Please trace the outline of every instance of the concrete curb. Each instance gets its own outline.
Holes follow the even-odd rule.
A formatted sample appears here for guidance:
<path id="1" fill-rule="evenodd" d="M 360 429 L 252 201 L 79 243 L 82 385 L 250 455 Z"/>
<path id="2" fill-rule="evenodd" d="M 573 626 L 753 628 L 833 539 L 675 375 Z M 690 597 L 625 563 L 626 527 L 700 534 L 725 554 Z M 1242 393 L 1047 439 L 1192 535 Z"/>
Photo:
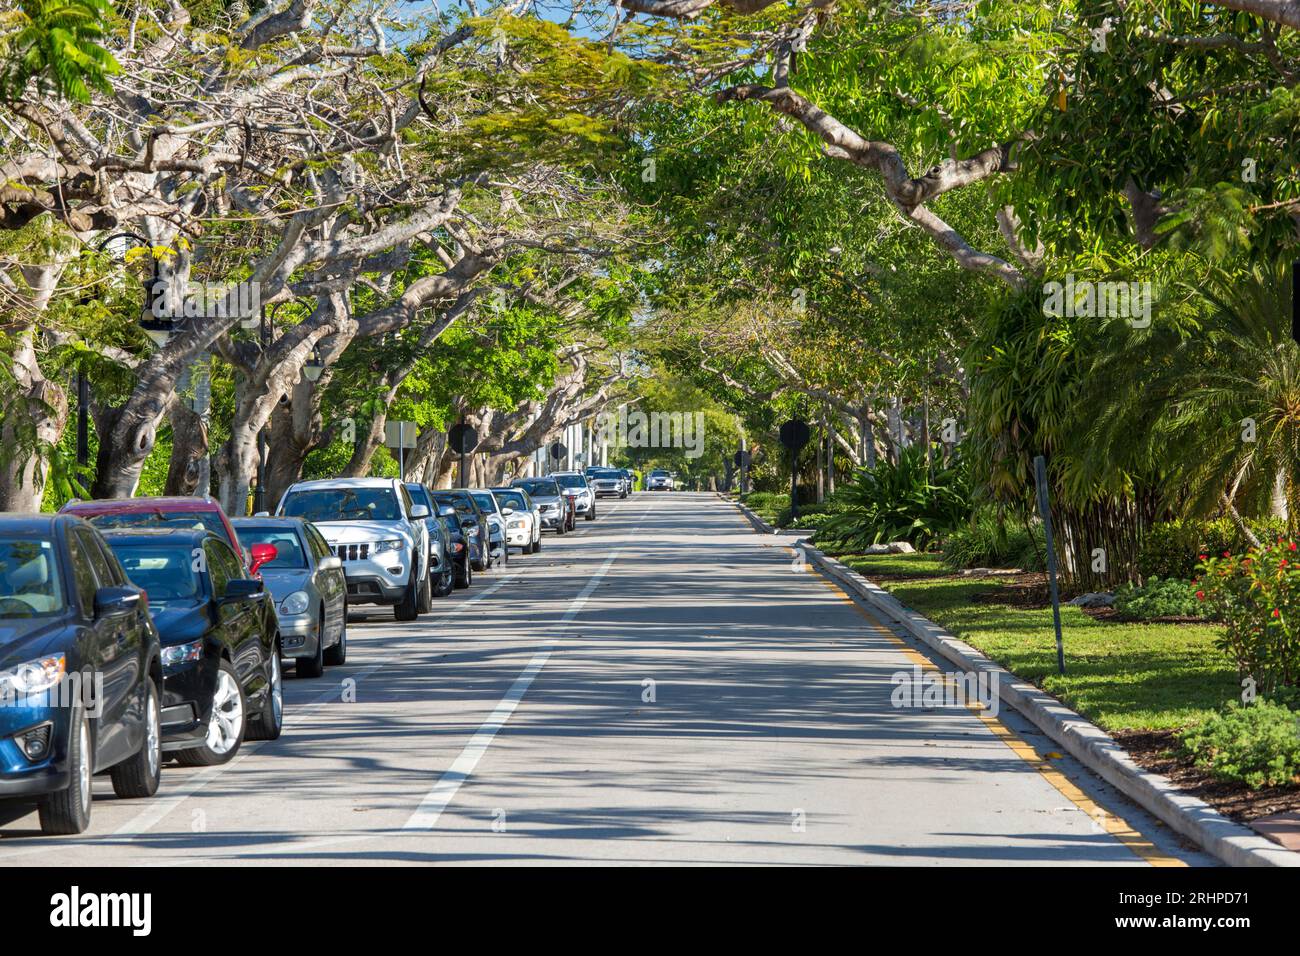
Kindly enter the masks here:
<path id="1" fill-rule="evenodd" d="M 852 594 L 864 600 L 885 623 L 897 627 L 962 669 L 986 674 L 997 680 L 1001 697 L 1080 762 L 1173 829 L 1230 866 L 1300 866 L 1300 855 L 1285 849 L 1252 830 L 1227 819 L 1202 800 L 1182 792 L 1162 776 L 1141 769 L 1108 734 L 1043 691 L 1011 674 L 980 652 L 911 609 L 855 571 L 801 539 L 795 545 L 803 549 L 808 560 Z M 757 530 L 772 534 L 772 528 L 741 503 L 733 502 Z"/>

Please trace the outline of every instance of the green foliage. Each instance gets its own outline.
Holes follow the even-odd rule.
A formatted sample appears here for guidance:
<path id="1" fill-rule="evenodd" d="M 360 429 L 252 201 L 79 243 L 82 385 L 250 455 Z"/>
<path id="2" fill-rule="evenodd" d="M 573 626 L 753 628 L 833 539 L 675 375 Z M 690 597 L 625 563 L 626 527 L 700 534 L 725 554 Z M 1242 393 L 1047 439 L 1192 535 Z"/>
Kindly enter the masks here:
<path id="1" fill-rule="evenodd" d="M 1300 739 L 1295 712 L 1285 706 L 1261 699 L 1244 706 L 1233 701 L 1225 710 L 1182 732 L 1180 739 L 1184 752 L 1217 779 L 1244 784 L 1252 789 L 1293 784 L 1300 769 Z"/>
<path id="2" fill-rule="evenodd" d="M 1198 596 L 1208 608 L 1208 615 L 1224 624 L 1220 646 L 1243 676 L 1252 678 L 1262 693 L 1269 694 L 1279 689 L 1300 686 L 1300 553 L 1295 542 L 1279 538 L 1235 556 L 1227 552 L 1219 557 L 1204 554 L 1198 570 Z"/>
<path id="3" fill-rule="evenodd" d="M 106 94 L 113 91 L 107 77 L 121 71 L 112 55 L 97 43 L 105 36 L 105 22 L 113 15 L 111 5 L 105 0 L 21 0 L 18 9 L 0 17 L 0 96 L 5 99 L 16 99 L 32 77 L 51 86 L 61 95 L 78 102 L 89 102 L 91 87 Z"/>
<path id="4" fill-rule="evenodd" d="M 935 461 L 928 474 L 925 450 L 918 445 L 903 449 L 898 464 L 883 459 L 873 468 L 860 469 L 852 482 L 836 493 L 844 509 L 822 525 L 821 534 L 848 549 L 897 540 L 905 540 L 922 549 L 934 544 L 959 527 L 971 514 L 969 472 L 963 461 L 948 465 Z"/>
<path id="5" fill-rule="evenodd" d="M 1146 533 L 1137 560 L 1137 571 L 1143 578 L 1152 577 L 1191 579 L 1194 575 L 1202 554 L 1219 555 L 1225 552 L 1242 553 L 1249 547 L 1248 541 L 1229 518 L 1219 518 L 1214 520 L 1180 519 L 1154 524 Z M 1284 532 L 1286 526 L 1280 519 L 1251 519 L 1245 523 L 1260 540 L 1275 538 Z"/>
<path id="6" fill-rule="evenodd" d="M 1036 571 L 1044 570 L 1046 547 L 1041 523 L 1034 522 L 1027 527 L 1024 522 L 1017 523 L 998 513 L 996 509 L 986 507 L 977 509 L 968 523 L 952 531 L 943 542 L 943 563 L 951 571 L 977 567 L 1000 568 L 1017 568 Z"/>
<path id="7" fill-rule="evenodd" d="M 1147 620 L 1170 617 L 1196 617 L 1202 614 L 1204 606 L 1195 596 L 1195 588 L 1189 581 L 1177 579 L 1162 579 L 1153 575 L 1142 585 L 1123 585 L 1116 591 L 1114 606 L 1118 616 L 1125 620 Z"/>

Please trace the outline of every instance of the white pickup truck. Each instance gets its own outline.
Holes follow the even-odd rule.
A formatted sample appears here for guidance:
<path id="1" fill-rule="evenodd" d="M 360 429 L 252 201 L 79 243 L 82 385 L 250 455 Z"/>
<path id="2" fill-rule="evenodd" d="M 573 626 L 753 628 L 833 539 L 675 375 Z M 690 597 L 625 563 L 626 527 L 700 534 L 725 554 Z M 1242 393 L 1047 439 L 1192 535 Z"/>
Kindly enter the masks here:
<path id="1" fill-rule="evenodd" d="M 285 492 L 277 508 L 277 515 L 301 517 L 315 524 L 334 553 L 341 559 L 347 582 L 348 604 L 392 605 L 398 621 L 410 621 L 431 609 L 432 595 L 428 568 L 429 552 L 428 531 L 424 521 L 428 514 L 427 506 L 414 504 L 400 480 L 381 478 L 359 478 L 296 482 Z"/>

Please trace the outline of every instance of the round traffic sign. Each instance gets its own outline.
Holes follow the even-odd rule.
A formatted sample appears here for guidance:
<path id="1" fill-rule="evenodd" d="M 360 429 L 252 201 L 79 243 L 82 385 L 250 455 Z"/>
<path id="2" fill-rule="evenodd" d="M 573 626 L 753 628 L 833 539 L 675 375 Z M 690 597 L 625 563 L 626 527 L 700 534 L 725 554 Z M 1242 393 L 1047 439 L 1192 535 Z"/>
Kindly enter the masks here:
<path id="1" fill-rule="evenodd" d="M 549 449 L 551 457 L 555 459 L 562 459 L 567 453 L 567 447 L 558 440 L 551 445 Z"/>
<path id="2" fill-rule="evenodd" d="M 798 419 L 791 419 L 781 425 L 779 434 L 781 443 L 786 448 L 797 451 L 808 443 L 811 436 L 810 427 L 806 422 Z"/>
<path id="3" fill-rule="evenodd" d="M 471 454 L 480 441 L 476 431 L 472 426 L 462 423 L 454 426 L 448 431 L 448 446 L 455 454 Z"/>

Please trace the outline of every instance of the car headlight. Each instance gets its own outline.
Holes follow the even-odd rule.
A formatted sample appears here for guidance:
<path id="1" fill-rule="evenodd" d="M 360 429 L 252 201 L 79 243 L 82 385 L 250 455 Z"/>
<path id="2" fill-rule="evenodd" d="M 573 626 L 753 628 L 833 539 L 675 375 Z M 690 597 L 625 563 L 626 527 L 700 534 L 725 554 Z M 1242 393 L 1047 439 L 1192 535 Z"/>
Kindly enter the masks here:
<path id="1" fill-rule="evenodd" d="M 397 551 L 401 549 L 403 545 L 402 539 L 388 539 L 376 542 L 374 549 L 375 553 L 385 553 L 391 551 Z"/>
<path id="2" fill-rule="evenodd" d="M 514 529 L 520 529 L 525 527 L 525 521 L 521 519 L 516 520 L 509 521 L 508 527 Z"/>
<path id="3" fill-rule="evenodd" d="M 280 609 L 282 613 L 289 615 L 296 615 L 304 613 L 307 609 L 309 604 L 309 597 L 307 592 L 301 590 L 293 592 L 289 595 L 281 602 Z"/>
<path id="4" fill-rule="evenodd" d="M 30 661 L 0 672 L 0 695 L 8 693 L 20 696 L 26 696 L 50 689 L 61 681 L 66 672 L 66 655 L 59 654 Z"/>
<path id="5" fill-rule="evenodd" d="M 183 644 L 170 646 L 162 648 L 162 660 L 165 667 L 176 666 L 182 664 L 201 660 L 203 656 L 203 639 Z"/>

